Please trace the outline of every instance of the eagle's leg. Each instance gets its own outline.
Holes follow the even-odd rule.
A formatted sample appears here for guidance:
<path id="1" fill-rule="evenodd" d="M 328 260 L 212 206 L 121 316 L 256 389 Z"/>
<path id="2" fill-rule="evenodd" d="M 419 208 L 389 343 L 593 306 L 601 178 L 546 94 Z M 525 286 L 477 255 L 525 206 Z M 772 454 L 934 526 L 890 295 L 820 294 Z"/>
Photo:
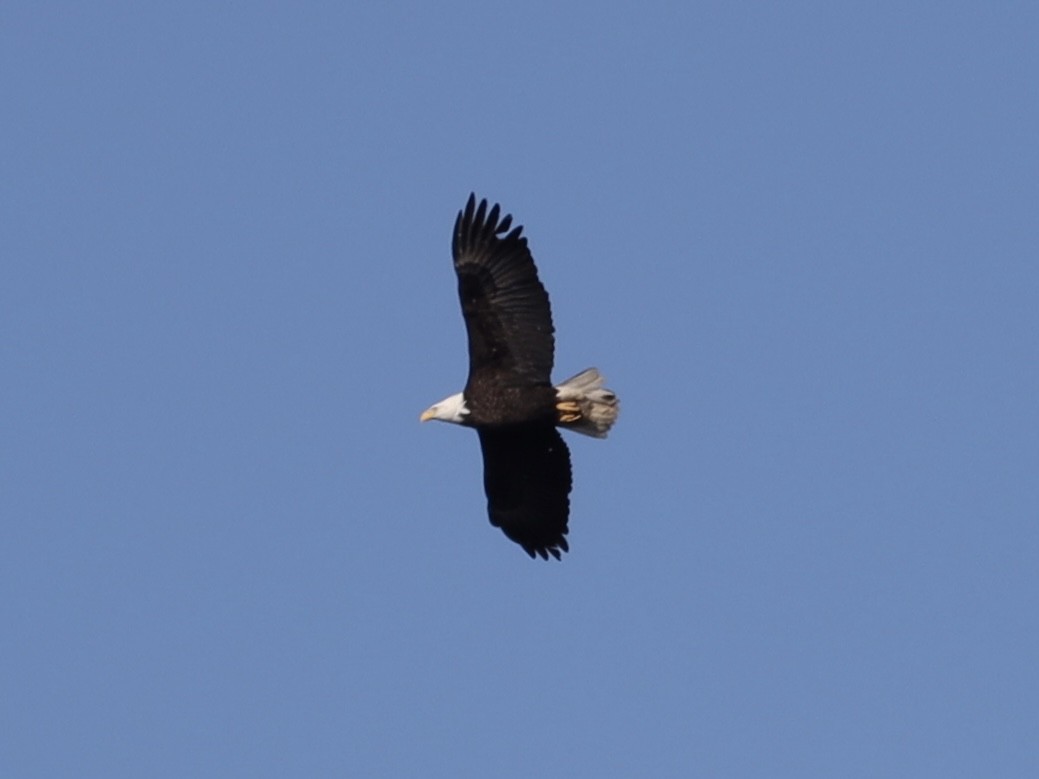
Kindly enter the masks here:
<path id="1" fill-rule="evenodd" d="M 577 401 L 568 400 L 566 401 L 557 401 L 556 406 L 559 423 L 564 424 L 571 424 L 580 420 L 582 416 L 580 405 Z"/>

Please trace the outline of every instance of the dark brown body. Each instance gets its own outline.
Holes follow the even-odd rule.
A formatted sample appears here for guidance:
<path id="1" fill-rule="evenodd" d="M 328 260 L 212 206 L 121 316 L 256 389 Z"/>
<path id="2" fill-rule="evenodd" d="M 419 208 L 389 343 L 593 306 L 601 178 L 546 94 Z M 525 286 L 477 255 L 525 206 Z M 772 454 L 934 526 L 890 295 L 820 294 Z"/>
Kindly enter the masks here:
<path id="1" fill-rule="evenodd" d="M 555 388 L 550 385 L 504 386 L 496 382 L 470 382 L 463 391 L 469 413 L 464 424 L 479 428 L 500 428 L 542 421 L 554 426 L 557 420 Z"/>

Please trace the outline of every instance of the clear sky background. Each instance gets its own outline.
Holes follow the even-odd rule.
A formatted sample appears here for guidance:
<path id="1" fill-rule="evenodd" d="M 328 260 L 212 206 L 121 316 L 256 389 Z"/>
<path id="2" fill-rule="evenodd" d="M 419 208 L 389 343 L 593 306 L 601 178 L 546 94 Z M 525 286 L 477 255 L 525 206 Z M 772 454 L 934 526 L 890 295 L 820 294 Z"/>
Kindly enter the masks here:
<path id="1" fill-rule="evenodd" d="M 1039 9 L 1035 3 L 345 3 L 10 3 L 0 9 L 0 360 L 0 774 L 6 777 L 876 777 L 1039 776 Z M 563 563 L 533 561 L 487 522 L 476 435 L 458 427 L 417 422 L 422 409 L 463 386 L 468 359 L 449 251 L 452 222 L 471 190 L 500 203 L 525 227 L 555 310 L 558 380 L 596 364 L 623 399 L 622 418 L 608 441 L 569 436 L 575 472 L 570 541 Z"/>

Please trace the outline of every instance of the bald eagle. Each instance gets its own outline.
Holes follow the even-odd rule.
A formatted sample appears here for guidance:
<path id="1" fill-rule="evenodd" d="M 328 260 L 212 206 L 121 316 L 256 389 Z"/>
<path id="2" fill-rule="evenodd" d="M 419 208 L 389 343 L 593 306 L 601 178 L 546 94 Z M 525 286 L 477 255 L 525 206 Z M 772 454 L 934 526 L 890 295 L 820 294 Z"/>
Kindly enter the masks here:
<path id="1" fill-rule="evenodd" d="M 554 352 L 554 332 L 548 295 L 541 283 L 521 225 L 511 229 L 512 215 L 501 217 L 499 204 L 492 207 L 472 194 L 455 221 L 452 250 L 469 350 L 469 374 L 464 390 L 433 405 L 420 416 L 421 421 L 439 420 L 476 428 L 484 461 L 484 482 L 490 522 L 532 556 L 560 558 L 569 548 L 567 541 L 571 471 L 569 451 L 556 428 L 560 427 L 603 439 L 619 415 L 617 395 L 604 387 L 604 378 L 592 367 L 553 387 L 551 380 Z"/>

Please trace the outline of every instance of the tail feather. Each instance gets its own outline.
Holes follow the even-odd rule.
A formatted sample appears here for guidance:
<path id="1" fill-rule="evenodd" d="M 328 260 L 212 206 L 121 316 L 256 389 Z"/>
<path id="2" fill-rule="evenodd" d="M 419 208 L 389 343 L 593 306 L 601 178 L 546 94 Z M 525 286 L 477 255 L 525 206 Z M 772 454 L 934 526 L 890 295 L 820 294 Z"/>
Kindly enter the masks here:
<path id="1" fill-rule="evenodd" d="M 560 409 L 560 426 L 592 437 L 605 438 L 619 415 L 619 401 L 615 393 L 603 386 L 606 379 L 595 368 L 589 368 L 556 386 L 557 404 L 566 404 L 566 409 Z"/>

